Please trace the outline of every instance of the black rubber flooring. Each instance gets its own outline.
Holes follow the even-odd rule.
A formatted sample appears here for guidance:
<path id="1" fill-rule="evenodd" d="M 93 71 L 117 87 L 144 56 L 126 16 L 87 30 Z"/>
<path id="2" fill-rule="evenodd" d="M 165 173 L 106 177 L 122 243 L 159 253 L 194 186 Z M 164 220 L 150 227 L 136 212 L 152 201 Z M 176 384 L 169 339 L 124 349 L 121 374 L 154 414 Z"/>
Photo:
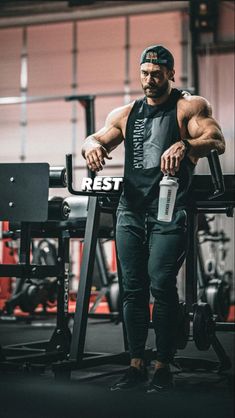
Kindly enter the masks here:
<path id="1" fill-rule="evenodd" d="M 125 366 L 104 365 L 72 372 L 71 380 L 64 382 L 56 381 L 50 371 L 35 377 L 14 372 L 0 372 L 0 418 L 7 418 L 132 418 L 232 418 L 234 414 L 234 388 L 233 384 L 234 366 L 234 334 L 227 332 L 220 332 L 216 334 L 222 343 L 233 364 L 232 369 L 221 376 L 214 372 L 191 372 L 177 373 L 174 369 L 175 381 L 175 389 L 166 393 L 147 394 L 143 391 L 111 392 L 109 388 L 119 377 Z M 89 320 L 86 343 L 86 351 L 118 353 L 123 350 L 122 333 L 121 324 L 117 325 L 105 321 Z M 50 319 L 42 322 L 36 320 L 33 324 L 17 323 L 0 323 L 0 342 L 2 346 L 15 343 L 50 339 L 54 328 L 54 321 Z M 213 349 L 200 353 L 195 347 L 193 342 L 189 342 L 185 350 L 178 351 L 178 355 L 198 358 L 217 359 Z M 154 347 L 154 332 L 150 329 L 147 345 Z M 153 365 L 149 365 L 149 377 L 153 373 Z"/>

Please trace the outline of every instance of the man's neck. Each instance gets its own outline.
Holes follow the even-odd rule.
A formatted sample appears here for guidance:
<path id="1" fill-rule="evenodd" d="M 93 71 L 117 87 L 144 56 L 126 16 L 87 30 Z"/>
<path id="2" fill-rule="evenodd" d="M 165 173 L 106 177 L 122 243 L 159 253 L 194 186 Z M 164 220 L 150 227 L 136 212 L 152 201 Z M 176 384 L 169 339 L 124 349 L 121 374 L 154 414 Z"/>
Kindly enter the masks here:
<path id="1" fill-rule="evenodd" d="M 154 106 L 159 105 L 167 101 L 170 95 L 172 90 L 171 86 L 169 86 L 167 90 L 161 97 L 155 98 L 147 97 L 147 104 Z"/>

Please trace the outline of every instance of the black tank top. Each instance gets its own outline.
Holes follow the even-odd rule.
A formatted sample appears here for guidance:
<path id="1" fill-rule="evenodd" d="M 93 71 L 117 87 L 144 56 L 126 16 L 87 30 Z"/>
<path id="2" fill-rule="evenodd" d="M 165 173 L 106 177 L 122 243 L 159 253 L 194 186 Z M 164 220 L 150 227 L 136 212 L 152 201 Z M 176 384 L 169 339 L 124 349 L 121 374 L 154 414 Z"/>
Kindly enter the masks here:
<path id="1" fill-rule="evenodd" d="M 181 92 L 177 89 L 173 89 L 167 101 L 161 105 L 151 106 L 147 104 L 146 98 L 136 100 L 129 115 L 126 128 L 125 147 L 125 156 L 124 179 L 123 191 L 119 205 L 133 209 L 154 208 L 158 206 L 159 184 L 163 176 L 160 168 L 161 156 L 170 146 L 181 139 L 177 119 L 177 102 L 181 96 Z M 176 207 L 186 208 L 187 204 L 188 193 L 192 178 L 193 172 L 195 166 L 187 156 L 181 161 L 180 170 L 175 174 L 179 179 L 179 187 L 176 200 Z"/>

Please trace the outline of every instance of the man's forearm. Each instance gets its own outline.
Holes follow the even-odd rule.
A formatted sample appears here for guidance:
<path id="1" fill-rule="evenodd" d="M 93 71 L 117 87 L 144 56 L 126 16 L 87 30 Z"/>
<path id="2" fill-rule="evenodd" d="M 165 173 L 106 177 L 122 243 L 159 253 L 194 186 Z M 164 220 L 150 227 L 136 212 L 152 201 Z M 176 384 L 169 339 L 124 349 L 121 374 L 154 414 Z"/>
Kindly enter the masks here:
<path id="1" fill-rule="evenodd" d="M 89 135 L 85 140 L 82 146 L 81 152 L 83 157 L 85 158 L 85 154 L 87 150 L 88 151 L 92 148 L 96 147 L 101 146 L 106 150 L 106 147 L 102 144 L 92 135 Z"/>
<path id="2" fill-rule="evenodd" d="M 217 150 L 219 154 L 223 154 L 225 151 L 225 142 L 223 138 L 222 137 L 217 139 L 209 138 L 202 138 L 188 139 L 190 146 L 188 151 L 188 155 L 195 158 L 201 158 L 205 157 L 209 154 L 212 149 L 217 149 Z"/>

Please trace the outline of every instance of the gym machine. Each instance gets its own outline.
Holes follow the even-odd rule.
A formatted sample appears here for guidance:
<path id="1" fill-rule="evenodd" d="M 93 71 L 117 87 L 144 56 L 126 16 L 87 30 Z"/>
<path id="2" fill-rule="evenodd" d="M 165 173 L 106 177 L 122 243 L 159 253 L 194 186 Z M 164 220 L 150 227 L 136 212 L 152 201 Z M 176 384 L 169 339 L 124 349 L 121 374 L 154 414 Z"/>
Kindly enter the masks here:
<path id="1" fill-rule="evenodd" d="M 32 310 L 39 301 L 43 302 L 44 294 L 41 287 L 35 283 L 44 279 L 57 277 L 57 299 L 58 305 L 56 323 L 56 328 L 49 342 L 45 345 L 41 342 L 29 344 L 17 344 L 7 349 L 7 355 L 15 359 L 23 359 L 25 355 L 32 360 L 37 356 L 38 360 L 43 357 L 48 361 L 55 358 L 62 358 L 70 345 L 71 335 L 68 325 L 68 308 L 69 240 L 65 231 L 58 230 L 56 236 L 58 240 L 58 253 L 55 265 L 30 264 L 31 239 L 38 236 L 33 233 L 34 225 L 44 225 L 47 221 L 53 225 L 56 220 L 67 220 L 69 213 L 69 205 L 62 199 L 48 200 L 49 187 L 66 187 L 65 169 L 61 167 L 54 167 L 50 169 L 48 163 L 21 163 L 17 164 L 0 164 L 0 193 L 2 198 L 0 212 L 0 219 L 20 224 L 19 237 L 20 241 L 19 264 L 0 264 L 0 277 L 18 277 L 14 294 L 8 304 L 13 307 L 15 303 L 25 308 L 30 304 Z M 6 360 L 4 368 L 14 368 L 14 362 Z M 5 356 L 2 349 L 1 356 Z"/>
<path id="2" fill-rule="evenodd" d="M 51 304 L 57 298 L 56 289 L 57 277 L 45 277 L 40 280 L 31 278 L 30 280 L 24 277 L 18 277 L 12 295 L 4 304 L 1 314 L 12 315 L 16 306 L 20 307 L 21 311 L 28 313 L 32 319 L 35 314 L 35 310 L 39 304 L 43 305 L 43 310 L 46 314 L 47 304 L 50 300 Z M 57 252 L 55 244 L 44 238 L 35 245 L 33 241 L 28 245 L 32 245 L 32 264 L 37 265 L 55 265 L 57 261 Z M 48 220 L 54 220 L 67 219 L 69 214 L 69 207 L 66 201 L 62 198 L 55 198 L 48 200 Z M 65 169 L 62 167 L 50 167 L 49 178 L 49 187 L 66 187 L 66 182 Z M 20 222 L 10 222 L 10 226 L 9 230 L 3 233 L 3 238 L 9 238 L 12 240 L 7 242 L 8 246 L 12 246 L 12 243 L 20 238 L 20 232 L 22 229 Z M 22 173 L 22 166 L 20 165 L 18 170 L 14 167 L 17 172 L 17 183 Z M 18 206 L 19 198 L 15 199 L 14 205 Z M 22 254 L 19 254 L 19 263 L 22 258 Z M 16 214 L 12 214 L 15 220 Z M 4 321 L 4 315 L 0 317 Z M 27 227 L 24 224 L 23 229 Z M 12 320 L 17 318 L 13 316 Z"/>
<path id="3" fill-rule="evenodd" d="M 6 183 L 1 182 L 2 186 L 1 194 L 4 198 L 3 219 L 16 220 L 21 220 L 20 241 L 20 265 L 0 265 L 0 277 L 11 276 L 31 278 L 58 277 L 58 307 L 56 328 L 50 341 L 4 347 L 1 351 L 1 360 L 0 367 L 5 369 L 20 368 L 26 364 L 32 368 L 42 368 L 52 364 L 55 376 L 69 377 L 72 370 L 87 367 L 108 363 L 127 364 L 129 360 L 128 348 L 124 329 L 123 327 L 124 345 L 125 352 L 119 354 L 99 353 L 84 353 L 84 347 L 90 297 L 92 274 L 96 251 L 96 244 L 99 237 L 109 237 L 116 221 L 112 222 L 118 200 L 117 193 L 109 192 L 81 192 L 73 189 L 72 163 L 72 155 L 67 157 L 67 177 L 68 189 L 71 194 L 89 197 L 86 226 L 79 229 L 76 221 L 65 221 L 53 222 L 48 220 L 49 208 L 48 202 L 49 168 L 46 164 L 33 164 L 5 165 L 1 177 L 6 179 Z M 211 176 L 194 176 L 193 183 L 193 192 L 188 215 L 189 219 L 189 230 L 190 245 L 186 263 L 186 303 L 181 306 L 181 315 L 179 329 L 178 348 L 184 348 L 189 338 L 189 324 L 193 311 L 193 338 L 198 350 L 206 350 L 212 345 L 220 360 L 216 365 L 220 371 L 230 368 L 230 361 L 215 334 L 216 329 L 229 329 L 234 330 L 234 326 L 227 324 L 216 323 L 209 305 L 204 303 L 197 304 L 197 250 L 196 241 L 198 214 L 203 213 L 225 213 L 229 216 L 233 216 L 234 202 L 234 177 L 230 175 L 225 175 L 224 180 L 220 169 L 218 156 L 214 151 L 209 158 L 214 189 L 213 197 L 208 200 L 208 191 L 212 187 Z M 68 327 L 69 241 L 73 237 L 84 237 L 84 247 L 72 337 Z M 29 259 L 30 249 L 30 240 L 31 236 L 42 237 L 56 237 L 59 241 L 58 257 L 56 266 L 44 266 L 30 265 Z M 19 186 L 20 193 L 18 193 L 20 205 L 9 194 L 9 178 L 11 183 Z M 197 361 L 197 367 L 215 368 L 215 363 L 200 360 L 200 365 Z M 176 358 L 177 362 L 191 367 L 194 359 L 185 359 Z M 25 177 L 21 172 L 18 178 L 12 171 L 13 166 L 27 171 Z M 148 350 L 146 357 L 150 360 L 154 358 L 154 350 Z M 25 194 L 25 185 L 30 172 L 30 183 L 29 190 Z M 37 200 L 40 192 L 40 207 L 34 204 Z M 8 214 L 11 209 L 15 210 L 13 218 Z M 38 176 L 34 175 L 32 170 L 36 170 Z M 102 216 L 106 218 L 106 223 L 102 221 Z M 69 213 L 68 206 L 64 212 Z M 6 173 L 7 167 L 10 171 Z M 120 279 L 120 268 L 118 275 Z"/>
<path id="4" fill-rule="evenodd" d="M 48 187 L 65 187 L 65 182 L 59 182 L 58 178 L 62 177 L 61 172 L 65 172 L 65 168 L 57 168 L 57 176 L 55 174 L 55 168 L 49 168 L 48 164 L 6 164 L 0 165 L 0 173 L 1 183 L 0 192 L 5 205 L 1 205 L 0 219 L 10 220 L 13 234 L 19 234 L 20 244 L 19 265 L 0 265 L 0 277 L 18 277 L 18 285 L 13 296 L 9 302 L 9 306 L 13 307 L 18 304 L 25 309 L 29 307 L 33 310 L 39 300 L 40 290 L 36 283 L 44 278 L 57 277 L 57 314 L 56 327 L 50 340 L 27 344 L 16 344 L 5 347 L 1 352 L 1 361 L 0 368 L 20 369 L 23 365 L 27 364 L 27 368 L 42 369 L 49 363 L 66 357 L 69 351 L 71 336 L 68 324 L 69 314 L 68 310 L 69 290 L 69 243 L 71 238 L 84 238 L 85 225 L 87 224 L 87 210 L 88 198 L 82 198 L 74 203 L 73 198 L 48 200 Z M 56 238 L 58 242 L 58 251 L 55 265 L 42 265 L 30 263 L 30 247 L 32 238 Z M 104 211 L 99 230 L 99 238 L 113 239 L 113 209 Z M 104 269 L 100 247 L 96 246 L 94 255 L 98 258 L 100 269 Z M 68 219 L 70 212 L 76 205 L 76 219 Z M 14 185 L 11 189 L 12 182 Z"/>
<path id="5" fill-rule="evenodd" d="M 224 329 L 234 331 L 234 324 L 216 322 L 208 303 L 197 303 L 197 237 L 198 217 L 199 213 L 224 213 L 228 216 L 233 216 L 235 182 L 233 176 L 229 175 L 223 176 L 221 170 L 217 151 L 213 150 L 208 157 L 211 172 L 211 176 L 194 176 L 192 188 L 192 197 L 188 213 L 189 223 L 188 231 L 190 244 L 186 262 L 186 303 L 180 305 L 178 342 L 177 348 L 184 349 L 189 339 L 191 318 L 193 323 L 193 336 L 196 346 L 199 350 L 207 350 L 212 346 L 218 356 L 219 362 L 213 362 L 206 360 L 176 357 L 176 361 L 181 367 L 200 368 L 210 370 L 215 369 L 221 372 L 230 368 L 231 363 L 216 335 L 216 330 Z M 105 363 L 124 363 L 127 359 L 128 349 L 125 332 L 123 327 L 124 345 L 125 351 L 118 355 L 110 355 L 102 353 L 84 353 L 84 347 L 87 322 L 88 306 L 91 284 L 91 277 L 94 260 L 94 251 L 96 243 L 100 214 L 106 207 L 114 204 L 111 197 L 107 200 L 107 194 L 99 193 L 85 192 L 86 195 L 90 195 L 88 214 L 89 222 L 86 226 L 84 246 L 85 251 L 83 256 L 79 290 L 77 297 L 77 304 L 74 319 L 74 323 L 69 358 L 61 363 L 54 364 L 53 369 L 56 376 L 69 377 L 71 370 L 86 367 L 94 366 Z M 71 194 L 80 195 L 84 193 L 73 189 L 72 164 L 72 155 L 67 157 L 67 167 L 68 189 Z M 154 350 L 148 350 L 145 357 L 149 360 L 154 359 Z M 120 268 L 118 268 L 118 274 L 121 290 Z M 213 194 L 208 197 L 208 192 L 213 188 Z"/>

